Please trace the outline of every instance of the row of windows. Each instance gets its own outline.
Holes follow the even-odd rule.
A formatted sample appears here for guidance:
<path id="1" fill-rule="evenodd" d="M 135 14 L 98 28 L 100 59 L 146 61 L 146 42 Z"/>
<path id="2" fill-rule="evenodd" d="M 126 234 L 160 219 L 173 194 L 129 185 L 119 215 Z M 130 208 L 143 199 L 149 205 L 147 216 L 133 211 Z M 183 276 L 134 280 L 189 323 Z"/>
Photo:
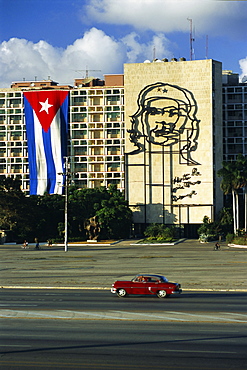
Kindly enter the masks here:
<path id="1" fill-rule="evenodd" d="M 87 113 L 92 113 L 94 112 L 96 108 L 102 108 L 95 111 L 99 111 L 103 113 L 103 107 L 93 107 L 89 106 L 77 107 L 73 106 L 72 105 L 71 110 L 72 115 L 75 111 L 75 113 L 81 112 L 82 113 L 89 112 Z M 116 105 L 112 105 L 110 106 L 106 106 L 104 107 L 104 111 L 124 111 L 124 107 L 122 106 Z"/>
<path id="2" fill-rule="evenodd" d="M 232 144 L 224 144 L 223 146 L 223 150 L 226 155 L 227 153 L 231 154 L 236 153 L 234 154 L 241 153 L 246 153 L 247 151 L 247 144 L 239 144 L 236 143 Z"/>
<path id="3" fill-rule="evenodd" d="M 107 161 L 111 162 L 114 161 L 122 161 L 124 160 L 124 156 L 102 156 L 96 157 L 98 156 L 92 157 L 94 156 L 87 157 L 83 156 L 81 157 L 72 157 L 74 158 L 74 162 L 85 162 L 89 160 L 90 161 L 100 161 L 98 162 Z"/>
<path id="4" fill-rule="evenodd" d="M 243 92 L 247 92 L 247 87 L 245 86 L 240 86 L 236 87 L 223 87 L 223 93 L 232 93 L 236 92 L 234 93 Z"/>
<path id="5" fill-rule="evenodd" d="M 239 109 L 247 109 L 247 104 L 227 104 L 229 105 L 225 105 L 223 108 L 224 110 Z"/>
<path id="6" fill-rule="evenodd" d="M 88 89 L 86 90 L 75 90 L 71 91 L 71 95 L 72 97 L 78 95 L 82 95 L 80 96 L 87 95 L 103 95 L 120 94 L 124 94 L 124 89 Z"/>
<path id="7" fill-rule="evenodd" d="M 22 92 L 11 92 L 3 93 L 5 92 L 0 92 L 0 98 L 5 98 L 5 97 L 9 98 L 18 97 L 22 97 Z"/>
<path id="8" fill-rule="evenodd" d="M 241 119 L 247 119 L 247 109 L 246 111 L 234 110 L 235 111 L 231 111 L 223 112 L 223 120 L 227 120 L 227 118 L 232 119 L 240 120 Z"/>

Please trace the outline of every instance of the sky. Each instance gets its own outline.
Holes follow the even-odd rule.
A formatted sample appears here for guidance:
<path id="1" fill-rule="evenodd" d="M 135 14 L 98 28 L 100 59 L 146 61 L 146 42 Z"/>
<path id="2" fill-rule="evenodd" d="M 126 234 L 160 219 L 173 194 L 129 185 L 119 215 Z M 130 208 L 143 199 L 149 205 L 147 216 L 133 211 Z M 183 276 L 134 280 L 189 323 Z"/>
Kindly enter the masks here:
<path id="1" fill-rule="evenodd" d="M 190 61 L 192 52 L 192 59 L 213 59 L 222 62 L 222 68 L 239 74 L 241 78 L 247 74 L 247 1 L 208 0 L 53 0 L 0 0 L 0 88 L 10 87 L 11 83 L 15 81 L 52 79 L 60 84 L 69 84 L 73 86 L 75 78 L 90 76 L 102 78 L 106 74 L 123 74 L 123 63 L 141 63 L 147 60 L 183 57 Z M 190 39 L 192 35 L 193 40 L 191 49 Z"/>

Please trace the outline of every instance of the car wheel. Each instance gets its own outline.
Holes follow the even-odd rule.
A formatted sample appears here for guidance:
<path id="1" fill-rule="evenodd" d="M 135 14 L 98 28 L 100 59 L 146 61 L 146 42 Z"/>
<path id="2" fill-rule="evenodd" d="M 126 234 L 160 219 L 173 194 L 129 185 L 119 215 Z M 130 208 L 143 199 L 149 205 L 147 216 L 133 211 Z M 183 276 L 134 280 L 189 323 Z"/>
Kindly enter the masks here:
<path id="1" fill-rule="evenodd" d="M 126 290 L 122 288 L 121 288 L 117 290 L 117 295 L 120 297 L 125 297 L 127 294 Z"/>
<path id="2" fill-rule="evenodd" d="M 165 290 L 159 290 L 157 293 L 157 297 L 160 298 L 164 298 L 168 295 L 167 294 Z"/>

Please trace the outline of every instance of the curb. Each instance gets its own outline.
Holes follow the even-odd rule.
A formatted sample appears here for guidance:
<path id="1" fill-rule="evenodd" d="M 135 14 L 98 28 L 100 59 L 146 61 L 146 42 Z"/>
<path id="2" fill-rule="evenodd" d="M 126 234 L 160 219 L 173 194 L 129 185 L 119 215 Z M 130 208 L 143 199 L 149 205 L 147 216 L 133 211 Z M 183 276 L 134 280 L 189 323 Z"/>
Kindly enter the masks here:
<path id="1" fill-rule="evenodd" d="M 110 292 L 110 287 L 60 287 L 46 286 L 42 287 L 38 286 L 0 286 L 0 289 L 40 289 L 61 290 L 109 290 Z M 183 288 L 183 292 L 185 291 L 189 291 L 194 292 L 192 291 L 205 292 L 247 292 L 247 289 L 230 289 L 232 288 L 226 289 L 219 289 L 205 288 L 199 289 L 201 288 L 196 289 L 192 288 Z"/>

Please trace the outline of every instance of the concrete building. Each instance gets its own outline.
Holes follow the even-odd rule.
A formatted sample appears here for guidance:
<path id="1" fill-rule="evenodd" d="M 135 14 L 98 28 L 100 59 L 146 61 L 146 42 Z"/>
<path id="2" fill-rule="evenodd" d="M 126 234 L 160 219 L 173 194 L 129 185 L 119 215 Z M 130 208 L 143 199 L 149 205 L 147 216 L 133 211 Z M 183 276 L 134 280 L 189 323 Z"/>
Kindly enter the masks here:
<path id="1" fill-rule="evenodd" d="M 240 153 L 246 155 L 247 153 L 247 84 L 239 81 L 239 75 L 230 71 L 223 71 L 222 81 L 223 83 L 223 154 L 223 159 L 227 161 L 232 160 L 236 160 L 238 154 Z"/>
<path id="2" fill-rule="evenodd" d="M 50 80 L 44 81 L 25 81 L 13 83 L 10 89 L 1 89 L 0 94 L 0 176 L 10 176 L 21 179 L 22 185 L 22 190 L 29 192 L 29 175 L 27 145 L 23 104 L 23 92 L 29 90 L 37 90 L 64 89 L 70 91 L 69 117 L 69 136 L 68 140 L 70 163 L 70 169 L 73 174 L 73 179 L 78 187 L 87 187 L 91 188 L 116 184 L 121 191 L 124 187 L 124 101 L 123 75 L 106 75 L 104 81 L 92 78 L 75 80 L 75 87 L 69 86 L 60 86 L 55 82 Z"/>
<path id="3" fill-rule="evenodd" d="M 221 63 L 212 60 L 196 61 L 186 61 L 182 60 L 173 62 L 157 61 L 150 63 L 126 64 L 124 69 L 125 85 L 125 105 L 126 143 L 125 155 L 126 159 L 126 194 L 134 213 L 134 223 L 140 227 L 152 223 L 177 224 L 184 229 L 184 236 L 193 235 L 205 215 L 213 219 L 222 206 L 223 197 L 219 187 L 219 180 L 216 176 L 216 172 L 222 166 L 222 74 Z"/>

